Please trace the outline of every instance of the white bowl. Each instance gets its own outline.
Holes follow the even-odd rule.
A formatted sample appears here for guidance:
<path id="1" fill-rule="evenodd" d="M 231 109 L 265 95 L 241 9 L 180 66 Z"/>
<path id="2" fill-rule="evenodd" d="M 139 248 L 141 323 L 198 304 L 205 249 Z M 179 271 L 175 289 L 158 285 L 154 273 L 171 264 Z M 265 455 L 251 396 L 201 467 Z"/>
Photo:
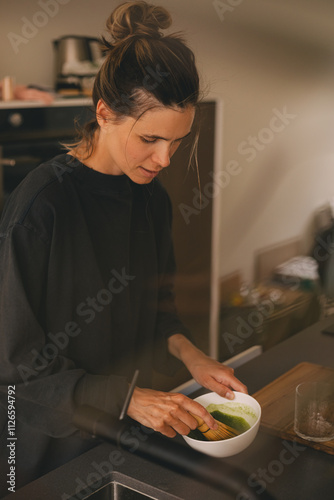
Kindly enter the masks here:
<path id="1" fill-rule="evenodd" d="M 241 409 L 237 416 L 242 416 L 248 423 L 251 427 L 243 433 L 235 437 L 224 440 L 214 441 L 202 441 L 187 436 L 183 436 L 186 442 L 193 448 L 203 453 L 216 457 L 227 457 L 232 456 L 246 449 L 252 442 L 255 438 L 259 428 L 261 416 L 261 408 L 258 402 L 252 397 L 247 394 L 239 392 L 234 392 L 235 398 L 231 400 L 224 398 L 213 392 L 198 397 L 193 399 L 205 407 L 212 403 L 217 404 L 235 405 L 235 403 L 249 406 L 254 411 L 247 413 L 243 413 Z"/>

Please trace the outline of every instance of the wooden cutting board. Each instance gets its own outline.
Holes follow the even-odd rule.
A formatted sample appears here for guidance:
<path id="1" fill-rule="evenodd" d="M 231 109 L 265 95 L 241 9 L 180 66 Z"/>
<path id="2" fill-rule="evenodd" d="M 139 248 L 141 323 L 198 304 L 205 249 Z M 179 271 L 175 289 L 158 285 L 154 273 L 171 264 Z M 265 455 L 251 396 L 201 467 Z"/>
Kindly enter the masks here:
<path id="1" fill-rule="evenodd" d="M 295 389 L 298 384 L 305 381 L 312 381 L 319 380 L 334 383 L 334 370 L 323 366 L 306 362 L 299 364 L 257 392 L 253 396 L 259 403 L 262 409 L 261 424 L 261 429 L 287 440 L 300 442 L 305 445 L 325 452 L 334 455 L 334 440 L 322 443 L 317 443 L 305 440 L 299 437 L 294 431 L 294 409 Z"/>

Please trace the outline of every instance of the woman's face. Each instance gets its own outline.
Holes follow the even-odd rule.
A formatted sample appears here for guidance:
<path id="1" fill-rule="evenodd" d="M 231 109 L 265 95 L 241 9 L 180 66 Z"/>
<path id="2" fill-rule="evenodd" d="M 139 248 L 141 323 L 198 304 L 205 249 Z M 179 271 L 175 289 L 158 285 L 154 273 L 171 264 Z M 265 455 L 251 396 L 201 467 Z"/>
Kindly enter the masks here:
<path id="1" fill-rule="evenodd" d="M 95 151 L 90 159 L 90 166 L 101 172 L 114 175 L 126 174 L 134 183 L 143 184 L 151 182 L 153 178 L 157 176 L 159 172 L 170 164 L 170 159 L 184 138 L 190 133 L 195 113 L 194 107 L 190 106 L 184 109 L 178 108 L 157 107 L 147 111 L 138 119 L 125 117 L 118 121 L 113 120 L 110 110 L 100 101 L 97 109 L 100 131 L 97 146 Z"/>

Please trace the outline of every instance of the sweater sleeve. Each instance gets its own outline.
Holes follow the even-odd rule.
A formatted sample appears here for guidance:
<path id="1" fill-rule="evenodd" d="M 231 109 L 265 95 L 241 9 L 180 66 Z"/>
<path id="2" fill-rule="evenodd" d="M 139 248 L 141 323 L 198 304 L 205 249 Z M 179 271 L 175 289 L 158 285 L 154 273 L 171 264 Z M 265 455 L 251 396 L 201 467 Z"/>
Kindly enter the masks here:
<path id="1" fill-rule="evenodd" d="M 34 229 L 16 223 L 0 236 L 0 370 L 0 403 L 5 409 L 7 405 L 7 385 L 15 385 L 16 411 L 17 420 L 39 429 L 42 433 L 54 437 L 64 437 L 77 431 L 72 424 L 72 417 L 76 404 L 85 403 L 118 416 L 125 397 L 128 386 L 126 378 L 109 375 L 92 375 L 77 367 L 71 358 L 66 356 L 66 349 L 57 348 L 57 342 L 51 343 L 47 335 L 47 327 L 45 318 L 46 298 L 46 282 L 48 278 L 48 268 L 49 252 L 48 245 Z"/>

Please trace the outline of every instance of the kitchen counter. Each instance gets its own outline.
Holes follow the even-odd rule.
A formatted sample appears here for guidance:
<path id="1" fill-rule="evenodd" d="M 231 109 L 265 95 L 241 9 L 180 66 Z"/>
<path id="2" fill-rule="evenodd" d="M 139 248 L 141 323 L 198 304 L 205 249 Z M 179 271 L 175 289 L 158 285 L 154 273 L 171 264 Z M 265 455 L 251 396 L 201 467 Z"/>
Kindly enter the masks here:
<path id="1" fill-rule="evenodd" d="M 92 497 L 92 500 L 111 500 L 115 498 L 107 492 L 101 496 L 93 497 L 100 494 L 103 487 L 113 482 L 122 484 L 146 496 L 126 496 L 114 497 L 120 500 L 138 500 L 142 498 L 150 498 L 162 500 L 202 500 L 206 498 L 210 500 L 230 500 L 231 496 L 225 494 L 192 478 L 187 477 L 175 470 L 163 467 L 154 461 L 147 460 L 134 453 L 117 448 L 114 444 L 102 443 L 95 448 L 22 488 L 15 493 L 11 493 L 3 498 L 10 500 L 77 500 Z M 203 455 L 204 463 L 213 459 Z M 136 440 L 132 437 L 132 443 L 135 449 Z M 221 474 L 224 470 L 224 464 L 221 464 Z"/>
<path id="2" fill-rule="evenodd" d="M 46 104 L 42 102 L 35 100 L 22 100 L 0 101 L 0 109 L 19 109 L 32 108 L 55 107 L 81 106 L 90 106 L 92 103 L 92 97 L 79 96 L 75 97 L 75 96 L 68 97 L 60 96 L 56 96 L 53 102 Z"/>
<path id="3" fill-rule="evenodd" d="M 9 497 L 14 500 L 70 499 L 75 492 L 80 494 L 72 498 L 85 498 L 111 480 L 123 482 L 153 498 L 164 500 L 181 499 L 202 500 L 206 498 L 210 500 L 234 498 L 240 500 L 248 500 L 244 494 L 237 494 L 232 497 L 199 481 L 137 456 L 129 451 L 119 450 L 112 444 L 102 443 L 87 453 L 23 488 Z M 248 449 L 237 455 L 226 459 L 213 459 L 223 475 L 230 473 L 230 467 L 234 466 L 245 470 L 248 485 L 261 497 L 267 489 L 279 500 L 332 500 L 334 487 L 334 462 L 333 457 L 323 452 L 295 443 L 284 441 L 260 430 L 255 440 Z M 236 375 L 248 385 L 249 393 L 253 393 L 266 385 L 300 362 L 307 361 L 334 368 L 334 337 L 320 333 L 323 327 L 334 323 L 334 315 L 310 327 L 269 350 L 235 370 Z M 93 497 L 104 499 L 133 497 L 112 497 L 114 496 Z M 113 472 L 110 471 L 110 459 L 114 463 Z M 178 444 L 185 443 L 179 436 L 176 440 Z M 203 391 L 193 393 L 193 398 Z M 146 498 L 140 495 L 132 498 Z M 255 477 L 259 483 L 254 483 Z"/>
<path id="4" fill-rule="evenodd" d="M 254 443 L 242 453 L 226 460 L 231 465 L 235 465 L 244 469 L 250 474 L 251 479 L 262 474 L 262 481 L 278 500 L 332 500 L 334 488 L 334 457 L 323 452 L 295 443 L 294 451 L 290 453 L 291 463 L 285 465 L 281 460 L 283 454 L 288 455 L 284 450 L 291 449 L 288 442 L 260 431 Z M 334 336 L 327 335 L 320 332 L 324 327 L 334 324 L 334 315 L 322 320 L 267 351 L 259 357 L 252 360 L 235 371 L 237 377 L 246 383 L 250 394 L 259 390 L 301 362 L 308 362 L 334 368 Z"/>

